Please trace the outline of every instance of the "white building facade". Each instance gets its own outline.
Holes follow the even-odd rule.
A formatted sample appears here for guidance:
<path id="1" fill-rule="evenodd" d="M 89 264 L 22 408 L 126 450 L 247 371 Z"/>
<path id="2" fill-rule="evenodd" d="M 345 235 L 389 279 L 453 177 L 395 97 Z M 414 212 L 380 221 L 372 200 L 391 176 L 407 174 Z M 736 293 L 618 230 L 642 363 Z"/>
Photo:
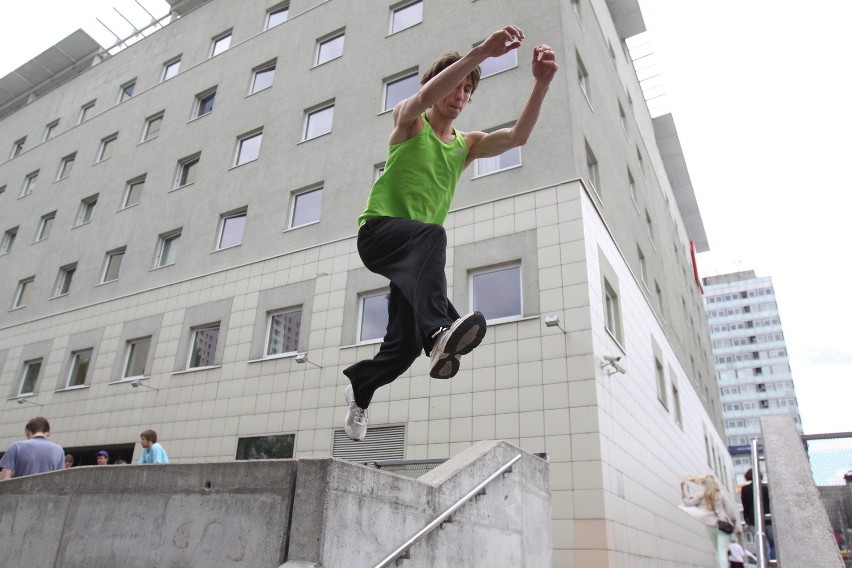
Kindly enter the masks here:
<path id="1" fill-rule="evenodd" d="M 750 448 L 751 439 L 761 437 L 759 418 L 766 415 L 779 414 L 791 414 L 801 434 L 802 426 L 776 297 L 771 277 L 757 277 L 753 270 L 705 277 L 705 301 L 721 398 L 726 440 L 733 461 L 738 483 L 744 483 L 743 474 L 751 467 Z"/>
<path id="2" fill-rule="evenodd" d="M 80 54 L 59 71 L 50 89 L 19 88 L 0 107 L 0 147 L 10 151 L 0 168 L 0 297 L 6 302 L 0 322 L 0 448 L 19 438 L 23 423 L 36 413 L 50 418 L 54 439 L 85 462 L 99 449 L 138 460 L 138 433 L 153 427 L 174 462 L 333 455 L 357 460 L 447 458 L 483 439 L 504 439 L 528 451 L 549 454 L 555 566 L 705 566 L 713 554 L 703 528 L 677 509 L 681 474 L 714 472 L 732 491 L 734 476 L 726 448 L 703 302 L 691 253 L 708 247 L 671 116 L 650 118 L 624 40 L 645 30 L 636 1 L 521 2 L 505 0 L 388 1 L 173 1 L 173 20 L 162 29 L 113 56 L 103 57 L 78 35 Z M 535 43 L 553 45 L 560 66 L 529 144 L 464 171 L 447 223 L 449 296 L 460 311 L 480 308 L 490 320 L 488 334 L 452 381 L 429 380 L 425 356 L 372 400 L 368 438 L 358 446 L 344 438 L 343 368 L 375 353 L 384 330 L 387 282 L 363 268 L 356 250 L 356 219 L 384 162 L 393 104 L 417 89 L 417 76 L 445 49 L 466 51 L 509 22 L 523 28 L 528 40 L 518 55 L 490 61 L 473 101 L 457 124 L 462 130 L 499 128 L 515 121 L 532 86 L 529 60 Z"/>

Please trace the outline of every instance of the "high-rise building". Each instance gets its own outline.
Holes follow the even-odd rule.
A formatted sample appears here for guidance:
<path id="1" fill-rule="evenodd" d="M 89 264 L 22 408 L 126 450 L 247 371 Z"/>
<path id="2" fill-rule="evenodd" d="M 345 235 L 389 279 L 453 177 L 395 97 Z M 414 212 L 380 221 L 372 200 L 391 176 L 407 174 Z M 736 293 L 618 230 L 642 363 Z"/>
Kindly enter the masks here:
<path id="1" fill-rule="evenodd" d="M 744 472 L 751 467 L 750 445 L 751 439 L 760 437 L 760 416 L 772 414 L 792 414 L 801 434 L 802 428 L 788 356 L 775 293 L 771 277 L 758 277 L 750 270 L 707 277 L 703 279 L 705 290 L 705 303 L 710 327 L 712 346 L 721 398 L 725 435 L 739 483 L 744 483 Z"/>
<path id="2" fill-rule="evenodd" d="M 681 474 L 713 472 L 733 490 L 732 466 L 726 450 L 704 307 L 691 255 L 709 248 L 671 115 L 651 118 L 625 40 L 645 30 L 637 1 L 349 0 L 169 0 L 174 14 L 164 27 L 122 50 L 104 53 L 81 31 L 0 81 L 0 231 L 5 232 L 0 257 L 0 384 L 0 449 L 17 438 L 34 409 L 50 418 L 54 439 L 85 463 L 99 448 L 138 456 L 138 433 L 153 427 L 174 462 L 333 455 L 357 460 L 447 458 L 483 439 L 500 439 L 549 456 L 555 566 L 707 565 L 712 552 L 703 527 L 677 510 Z M 517 120 L 532 85 L 532 47 L 545 42 L 554 47 L 560 66 L 529 144 L 493 159 L 480 160 L 463 173 L 447 223 L 449 296 L 460 311 L 483 310 L 489 321 L 488 334 L 452 381 L 429 380 L 426 357 L 373 398 L 367 439 L 354 444 L 342 433 L 344 368 L 375 353 L 385 329 L 388 282 L 363 267 L 356 250 L 357 217 L 384 162 L 393 105 L 418 89 L 418 77 L 445 49 L 465 52 L 510 22 L 526 31 L 523 49 L 484 63 L 482 82 L 456 125 L 463 130 L 501 128 Z"/>

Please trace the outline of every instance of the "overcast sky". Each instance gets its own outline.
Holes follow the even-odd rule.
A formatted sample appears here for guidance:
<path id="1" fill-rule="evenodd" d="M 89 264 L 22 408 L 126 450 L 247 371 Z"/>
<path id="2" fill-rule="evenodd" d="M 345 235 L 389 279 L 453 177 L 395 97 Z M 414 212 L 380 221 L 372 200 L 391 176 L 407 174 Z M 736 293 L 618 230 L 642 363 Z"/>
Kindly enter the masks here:
<path id="1" fill-rule="evenodd" d="M 846 288 L 850 271 L 843 260 L 852 202 L 847 164 L 852 160 L 849 63 L 848 27 L 852 19 L 852 0 L 714 0 L 639 0 L 659 67 L 666 103 L 673 114 L 712 251 L 699 255 L 699 268 L 703 276 L 739 270 L 755 270 L 758 276 L 773 277 L 805 433 L 852 432 L 852 343 L 852 302 Z M 149 19 L 132 0 L 41 0 L 37 2 L 7 2 L 0 13 L 0 77 L 5 75 L 80 27 L 103 43 L 113 39 L 95 20 L 97 16 L 121 36 L 129 27 L 111 7 L 116 6 L 137 23 Z M 167 11 L 165 0 L 139 0 L 157 16 Z"/>

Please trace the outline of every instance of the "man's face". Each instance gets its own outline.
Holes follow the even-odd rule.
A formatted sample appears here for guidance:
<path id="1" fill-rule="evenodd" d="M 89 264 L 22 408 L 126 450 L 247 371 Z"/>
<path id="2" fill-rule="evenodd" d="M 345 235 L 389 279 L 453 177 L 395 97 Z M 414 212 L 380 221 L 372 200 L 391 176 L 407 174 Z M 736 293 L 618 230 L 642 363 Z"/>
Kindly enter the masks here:
<path id="1" fill-rule="evenodd" d="M 96 456 L 96 464 L 99 465 L 107 465 L 108 463 L 108 458 L 105 456 L 100 454 Z"/>
<path id="2" fill-rule="evenodd" d="M 473 91 L 473 84 L 470 78 L 466 77 L 462 82 L 453 89 L 450 94 L 440 101 L 441 106 L 443 111 L 452 118 L 457 117 L 461 112 L 469 101 Z"/>

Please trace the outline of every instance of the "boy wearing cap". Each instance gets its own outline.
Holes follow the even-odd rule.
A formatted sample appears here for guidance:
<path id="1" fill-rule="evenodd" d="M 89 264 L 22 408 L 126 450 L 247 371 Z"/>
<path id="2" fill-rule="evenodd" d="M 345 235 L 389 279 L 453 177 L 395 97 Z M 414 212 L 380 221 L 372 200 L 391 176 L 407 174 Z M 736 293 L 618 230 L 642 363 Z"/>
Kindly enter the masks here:
<path id="1" fill-rule="evenodd" d="M 99 450 L 96 455 L 96 465 L 100 466 L 104 465 L 108 465 L 109 461 L 109 453 L 105 450 Z"/>

